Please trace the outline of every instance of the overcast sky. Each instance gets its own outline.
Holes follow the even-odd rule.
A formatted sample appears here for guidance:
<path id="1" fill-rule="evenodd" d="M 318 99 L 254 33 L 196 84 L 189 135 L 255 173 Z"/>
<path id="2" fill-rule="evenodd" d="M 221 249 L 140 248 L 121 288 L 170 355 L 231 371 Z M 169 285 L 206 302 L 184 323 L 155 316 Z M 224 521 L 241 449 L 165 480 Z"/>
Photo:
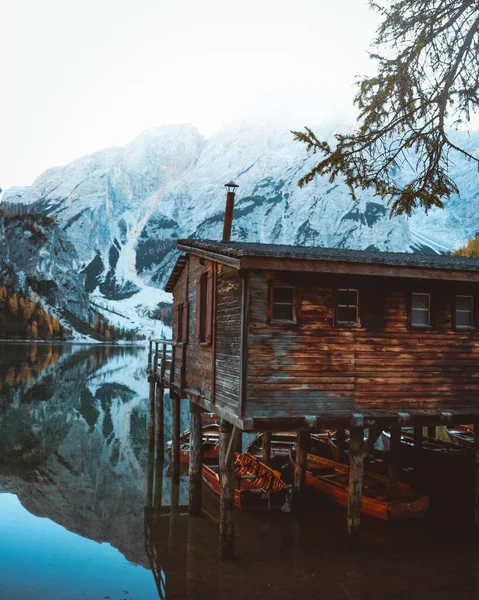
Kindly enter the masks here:
<path id="1" fill-rule="evenodd" d="M 125 144 L 144 129 L 166 123 L 191 122 L 207 137 L 227 122 L 250 115 L 280 113 L 295 123 L 311 124 L 350 117 L 355 75 L 373 72 L 374 66 L 366 54 L 377 23 L 377 16 L 371 13 L 366 0 L 182 0 L 14 0 L 0 3 L 0 187 L 29 184 L 45 169 L 108 146 Z"/>

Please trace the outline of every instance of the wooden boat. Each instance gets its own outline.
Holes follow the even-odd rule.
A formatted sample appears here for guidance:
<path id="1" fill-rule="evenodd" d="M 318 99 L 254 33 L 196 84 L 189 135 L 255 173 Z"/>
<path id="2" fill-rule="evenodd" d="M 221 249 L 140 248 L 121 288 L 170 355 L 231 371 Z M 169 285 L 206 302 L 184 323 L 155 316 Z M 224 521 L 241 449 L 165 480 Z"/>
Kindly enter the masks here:
<path id="1" fill-rule="evenodd" d="M 262 510 L 290 512 L 289 498 L 289 487 L 280 479 L 279 474 L 271 469 L 251 455 L 235 453 L 235 473 L 236 477 L 235 494 L 235 504 L 243 510 Z M 220 484 L 218 470 L 218 466 L 202 465 L 203 480 L 216 494 L 220 495 Z"/>
<path id="2" fill-rule="evenodd" d="M 294 432 L 273 432 L 271 436 L 271 456 L 289 457 L 291 452 L 295 445 L 297 440 L 297 434 Z M 330 457 L 335 447 L 332 443 L 332 438 L 336 432 L 328 432 L 312 433 L 310 437 L 314 453 Z M 258 433 L 248 445 L 245 452 L 259 458 L 262 454 L 262 433 Z"/>
<path id="3" fill-rule="evenodd" d="M 395 482 L 377 474 L 366 472 L 364 474 L 361 512 L 383 520 L 398 519 L 416 519 L 424 517 L 429 505 L 429 497 L 416 492 L 407 484 L 399 481 Z M 349 466 L 314 455 L 308 454 L 306 477 L 306 484 L 317 490 L 340 505 L 348 506 Z"/>
<path id="4" fill-rule="evenodd" d="M 202 426 L 202 460 L 209 462 L 213 462 L 218 460 L 219 452 L 219 424 L 215 423 L 212 423 Z M 185 464 L 189 464 L 190 440 L 190 431 L 188 430 L 180 434 L 180 463 Z M 172 458 L 172 442 L 171 440 L 167 442 L 167 452 L 170 459 Z"/>
<path id="5" fill-rule="evenodd" d="M 447 456 L 453 458 L 464 454 L 458 446 L 457 444 L 443 440 L 425 436 L 424 435 L 422 443 L 422 451 L 431 456 Z M 401 432 L 401 451 L 407 455 L 413 453 L 414 449 L 414 437 L 412 434 L 405 432 Z M 382 438 L 383 446 L 385 451 L 389 451 L 390 447 L 390 434 L 387 432 L 382 432 Z"/>

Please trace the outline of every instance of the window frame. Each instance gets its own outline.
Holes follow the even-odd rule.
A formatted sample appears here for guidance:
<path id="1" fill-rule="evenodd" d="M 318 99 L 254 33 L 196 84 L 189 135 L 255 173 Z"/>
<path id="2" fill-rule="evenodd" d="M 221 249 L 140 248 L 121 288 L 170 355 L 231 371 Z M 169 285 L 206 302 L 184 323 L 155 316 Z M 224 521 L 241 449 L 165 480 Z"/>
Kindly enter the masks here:
<path id="1" fill-rule="evenodd" d="M 410 298 L 409 323 L 411 328 L 424 330 L 427 329 L 432 329 L 432 310 L 431 293 L 427 292 L 411 292 Z M 428 305 L 427 309 L 418 308 L 414 308 L 413 304 L 413 300 L 414 296 L 426 296 L 428 299 Z M 427 311 L 428 321 L 426 324 L 418 323 L 413 323 L 413 317 L 414 311 L 418 311 L 425 312 Z"/>
<path id="2" fill-rule="evenodd" d="M 272 284 L 270 288 L 269 300 L 270 320 L 271 323 L 276 323 L 297 324 L 296 296 L 296 290 L 295 286 L 286 284 Z M 292 302 L 274 302 L 274 290 L 279 288 L 284 289 L 292 289 Z M 292 319 L 282 319 L 274 317 L 274 305 L 287 306 L 292 306 Z"/>
<path id="3" fill-rule="evenodd" d="M 474 296 L 471 294 L 456 294 L 454 297 L 454 329 L 463 331 L 475 329 L 474 301 Z M 459 325 L 457 322 L 457 312 L 465 313 L 466 312 L 470 312 L 470 325 Z M 465 311 L 461 309 L 458 312 L 457 305 L 457 298 L 470 298 L 470 311 Z"/>
<path id="4" fill-rule="evenodd" d="M 359 307 L 360 307 L 359 300 L 359 288 L 351 288 L 337 288 L 336 296 L 335 317 L 335 325 L 341 327 L 360 327 L 361 323 Z M 344 308 L 348 309 L 354 306 L 356 310 L 356 321 L 343 321 L 339 319 L 339 308 Z M 339 304 L 339 296 L 341 292 L 356 292 L 356 305 L 346 304 Z"/>

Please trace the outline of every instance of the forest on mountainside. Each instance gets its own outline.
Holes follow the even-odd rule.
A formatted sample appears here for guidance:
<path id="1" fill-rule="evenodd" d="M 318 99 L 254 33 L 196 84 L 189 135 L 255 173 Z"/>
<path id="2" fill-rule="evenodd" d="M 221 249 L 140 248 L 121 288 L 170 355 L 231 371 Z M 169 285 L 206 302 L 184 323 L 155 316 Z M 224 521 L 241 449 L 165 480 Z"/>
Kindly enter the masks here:
<path id="1" fill-rule="evenodd" d="M 479 257 L 479 233 L 474 238 L 469 240 L 466 244 L 458 249 L 451 254 L 454 256 L 475 257 Z"/>

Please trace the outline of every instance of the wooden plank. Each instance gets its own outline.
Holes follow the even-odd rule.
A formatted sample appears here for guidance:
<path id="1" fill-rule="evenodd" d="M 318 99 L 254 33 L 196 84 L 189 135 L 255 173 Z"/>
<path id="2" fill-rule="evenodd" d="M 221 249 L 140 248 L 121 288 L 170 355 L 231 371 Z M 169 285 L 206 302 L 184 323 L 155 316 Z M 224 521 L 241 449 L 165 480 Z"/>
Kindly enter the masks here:
<path id="1" fill-rule="evenodd" d="M 234 461 L 230 458 L 228 461 L 227 452 L 230 442 L 232 431 L 232 425 L 223 419 L 220 421 L 219 460 L 220 494 L 220 558 L 223 560 L 232 560 L 235 556 L 234 539 L 235 533 L 234 510 L 235 478 Z"/>
<path id="2" fill-rule="evenodd" d="M 301 431 L 297 433 L 296 448 L 296 457 L 294 471 L 293 496 L 293 506 L 294 510 L 299 510 L 301 507 L 301 502 L 305 484 L 305 478 L 307 462 L 307 456 L 310 444 L 310 433 L 305 431 Z"/>
<path id="3" fill-rule="evenodd" d="M 202 513 L 202 458 L 201 454 L 202 436 L 201 409 L 197 404 L 190 402 L 190 422 L 189 477 L 189 513 L 193 516 L 200 516 Z"/>
<path id="4" fill-rule="evenodd" d="M 364 435 L 364 427 L 352 427 L 350 433 L 350 461 L 349 482 L 348 499 L 347 520 L 348 532 L 351 545 L 356 545 L 359 529 L 364 467 L 364 455 L 362 450 Z"/>

